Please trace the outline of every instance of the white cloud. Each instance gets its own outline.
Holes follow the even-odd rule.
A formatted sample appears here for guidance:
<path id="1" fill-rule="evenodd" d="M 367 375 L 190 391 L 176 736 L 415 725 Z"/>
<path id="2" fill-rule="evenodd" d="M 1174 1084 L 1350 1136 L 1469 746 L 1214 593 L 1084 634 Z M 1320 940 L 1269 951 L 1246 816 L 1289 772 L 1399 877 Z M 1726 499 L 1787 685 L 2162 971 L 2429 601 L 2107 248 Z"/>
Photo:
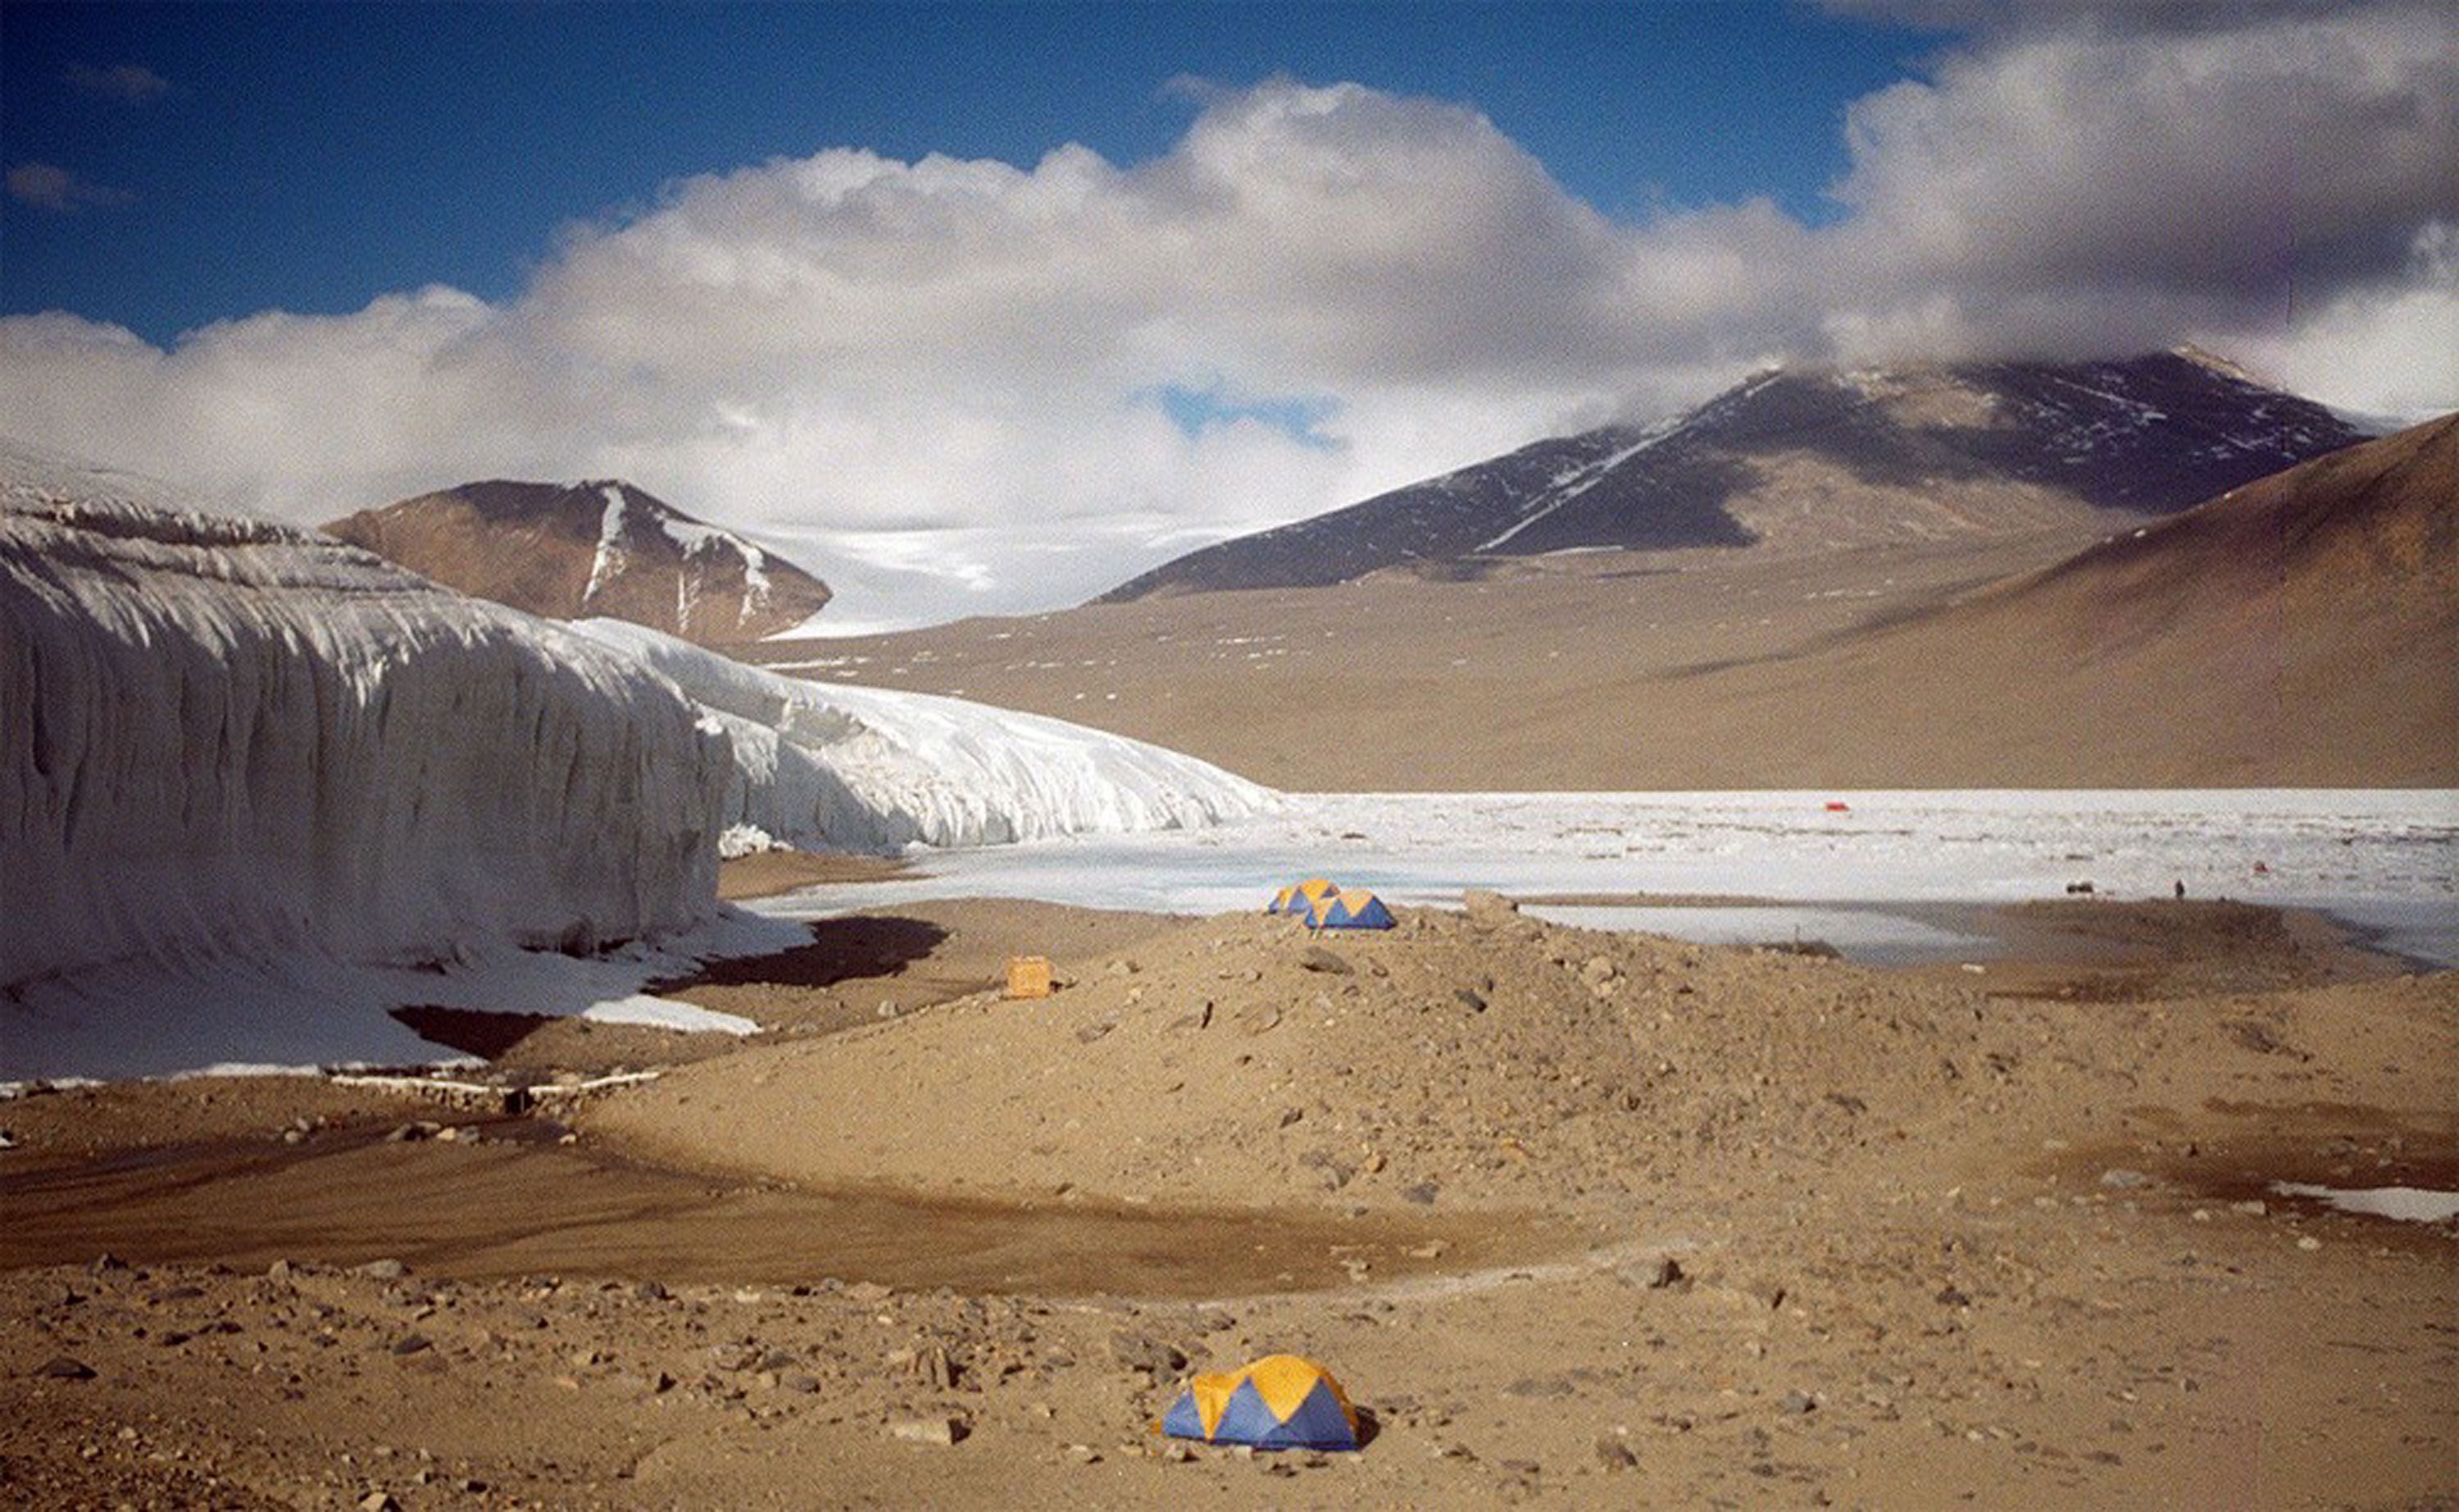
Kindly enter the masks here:
<path id="1" fill-rule="evenodd" d="M 1840 221 L 1812 229 L 1761 200 L 1621 224 L 1595 214 L 1474 110 L 1348 85 L 1193 91 L 1201 109 L 1172 152 L 1131 166 L 1068 147 L 1029 167 L 832 150 L 684 180 L 632 221 L 574 231 L 518 298 L 493 305 L 445 288 L 388 297 L 340 318 L 265 313 L 207 327 L 166 350 L 64 314 L 0 321 L 0 430 L 196 483 L 216 498 L 309 520 L 467 477 L 625 475 L 684 508 L 759 533 L 838 582 L 851 620 L 1034 609 L 1082 599 L 1193 543 L 1321 511 L 1558 430 L 1688 402 L 1773 359 L 2138 349 L 2195 338 L 2352 409 L 2411 410 L 2459 404 L 2448 359 L 2459 169 L 2449 20 L 2402 8 L 2343 15 L 2292 7 L 2214 12 L 2196 27 L 2035 22 L 1979 41 L 1852 107 Z M 1219 394 L 1229 412 L 1182 430 L 1158 395 Z"/>
<path id="2" fill-rule="evenodd" d="M 107 206 L 127 203 L 134 198 L 120 190 L 94 184 L 53 163 L 27 160 L 8 168 L 5 184 L 11 197 L 40 209 L 65 214 L 86 206 Z"/>
<path id="3" fill-rule="evenodd" d="M 171 83 L 148 67 L 128 62 L 99 69 L 87 65 L 73 65 L 65 71 L 65 77 L 72 86 L 88 94 L 131 104 L 144 104 L 172 91 Z"/>

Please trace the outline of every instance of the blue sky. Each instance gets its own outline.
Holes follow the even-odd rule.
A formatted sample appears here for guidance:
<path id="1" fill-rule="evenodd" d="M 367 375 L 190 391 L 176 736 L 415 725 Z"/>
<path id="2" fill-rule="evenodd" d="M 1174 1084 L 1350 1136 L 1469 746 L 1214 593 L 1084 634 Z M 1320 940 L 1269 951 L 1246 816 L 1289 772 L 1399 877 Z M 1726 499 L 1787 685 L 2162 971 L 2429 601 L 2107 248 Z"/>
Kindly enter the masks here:
<path id="1" fill-rule="evenodd" d="M 0 12 L 0 136 L 8 162 L 53 164 L 100 198 L 62 213 L 12 196 L 0 205 L 0 311 L 61 309 L 127 326 L 157 344 L 208 322 L 265 308 L 341 313 L 383 292 L 439 281 L 493 300 L 515 294 L 565 222 L 627 214 L 685 176 L 850 145 L 910 160 L 932 152 L 1027 165 L 1070 141 L 1126 164 L 1167 151 L 1196 109 L 1181 79 L 1240 87 L 1277 74 L 1474 103 L 1575 194 L 1619 219 L 1765 194 L 1808 220 L 1833 214 L 1822 194 L 1846 164 L 1839 127 L 1845 102 L 1896 77 L 1937 35 L 1836 18 L 1800 4 L 1728 2 L 1677 5 L 11 5 Z M 165 87 L 114 90 L 93 76 L 121 66 L 146 70 Z"/>
<path id="2" fill-rule="evenodd" d="M 1077 603 L 1191 546 L 1330 510 L 1555 433 L 1669 415 L 1769 365 L 2120 355 L 2193 341 L 2327 403 L 2410 418 L 2459 405 L 2459 13 L 2445 0 L 1824 0 L 1728 4 L 943 6 L 0 5 L 0 435 L 163 478 L 201 504 L 306 522 L 478 477 L 622 478 L 811 565 L 841 590 L 830 618 L 886 624 Z"/>

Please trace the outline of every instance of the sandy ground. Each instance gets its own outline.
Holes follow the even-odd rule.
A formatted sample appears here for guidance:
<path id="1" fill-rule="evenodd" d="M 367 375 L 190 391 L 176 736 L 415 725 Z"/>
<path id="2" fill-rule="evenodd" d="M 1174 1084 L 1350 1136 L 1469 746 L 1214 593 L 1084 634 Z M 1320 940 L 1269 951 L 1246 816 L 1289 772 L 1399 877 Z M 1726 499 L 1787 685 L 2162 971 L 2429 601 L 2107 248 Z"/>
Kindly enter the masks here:
<path id="1" fill-rule="evenodd" d="M 427 1506 L 1280 1505 L 2421 1506 L 2459 1502 L 2459 1228 L 2345 1216 L 2269 1191 L 2271 1181 L 2459 1187 L 2459 976 L 2405 975 L 2314 922 L 2230 905 L 2049 903 L 2004 918 L 2018 958 L 1942 974 L 1560 929 L 1510 913 L 1408 912 L 1391 934 L 1316 938 L 1259 916 L 1172 919 L 972 901 L 879 911 L 793 954 L 668 989 L 772 1026 L 646 1082 L 515 1119 L 290 1078 L 71 1089 L 0 1104 L 0 1501 L 25 1505 Z M 1375 1419 L 1362 1455 L 1277 1457 L 1174 1450 L 1148 1431 L 1186 1372 L 1277 1350 L 1323 1358 Z M 1007 953 L 1051 954 L 1066 985 L 1051 998 L 1010 1003 L 989 989 Z"/>

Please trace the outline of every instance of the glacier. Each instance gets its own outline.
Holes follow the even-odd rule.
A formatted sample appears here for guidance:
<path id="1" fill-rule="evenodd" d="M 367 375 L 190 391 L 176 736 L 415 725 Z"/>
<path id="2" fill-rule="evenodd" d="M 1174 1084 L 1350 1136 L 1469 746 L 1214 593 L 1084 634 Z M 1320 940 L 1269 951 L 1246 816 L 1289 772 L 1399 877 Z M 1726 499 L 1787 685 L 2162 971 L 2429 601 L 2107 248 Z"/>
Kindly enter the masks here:
<path id="1" fill-rule="evenodd" d="M 724 802 L 724 825 L 808 847 L 886 853 L 911 847 L 965 848 L 1081 835 L 1197 829 L 1272 811 L 1280 795 L 1190 756 L 1082 725 L 932 694 L 806 682 L 737 662 L 686 641 L 628 621 L 595 618 L 570 627 L 662 673 L 704 708 L 730 736 L 735 769 Z"/>
<path id="2" fill-rule="evenodd" d="M 263 522 L 167 509 L 117 476 L 0 442 L 0 1009 L 11 1060 L 69 1019 L 112 1010 L 87 990 L 95 980 L 209 975 L 234 962 L 281 960 L 396 965 L 451 962 L 495 944 L 588 951 L 704 925 L 714 917 L 717 818 L 730 766 L 724 732 L 639 662 L 531 616 L 462 596 L 329 537 Z"/>

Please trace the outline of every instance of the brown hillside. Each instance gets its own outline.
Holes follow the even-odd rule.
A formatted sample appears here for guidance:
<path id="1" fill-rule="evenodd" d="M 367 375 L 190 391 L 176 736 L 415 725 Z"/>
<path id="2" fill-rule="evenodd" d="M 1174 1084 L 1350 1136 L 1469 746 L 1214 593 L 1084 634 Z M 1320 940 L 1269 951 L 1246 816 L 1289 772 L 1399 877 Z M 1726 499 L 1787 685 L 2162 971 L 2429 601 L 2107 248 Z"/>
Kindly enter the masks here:
<path id="1" fill-rule="evenodd" d="M 771 660 L 807 675 L 941 691 L 1071 718 L 1192 751 L 1266 783 L 1302 788 L 1663 788 L 2024 786 L 2448 785 L 2459 778 L 2459 636 L 2452 581 L 2453 419 L 2307 462 L 2170 520 L 2098 544 L 2068 529 L 2011 538 L 1784 554 L 1695 551 L 1544 557 L 1460 575 L 1388 573 L 1340 587 L 1224 593 L 1103 605 L 1026 620 L 976 621 L 896 637 L 763 647 Z"/>
<path id="2" fill-rule="evenodd" d="M 613 480 L 565 485 L 494 480 L 424 494 L 330 522 L 326 532 L 470 594 L 554 619 L 619 618 L 713 646 L 746 642 L 800 624 L 830 601 L 830 590 L 818 579 L 743 538 L 679 511 L 639 488 Z"/>

